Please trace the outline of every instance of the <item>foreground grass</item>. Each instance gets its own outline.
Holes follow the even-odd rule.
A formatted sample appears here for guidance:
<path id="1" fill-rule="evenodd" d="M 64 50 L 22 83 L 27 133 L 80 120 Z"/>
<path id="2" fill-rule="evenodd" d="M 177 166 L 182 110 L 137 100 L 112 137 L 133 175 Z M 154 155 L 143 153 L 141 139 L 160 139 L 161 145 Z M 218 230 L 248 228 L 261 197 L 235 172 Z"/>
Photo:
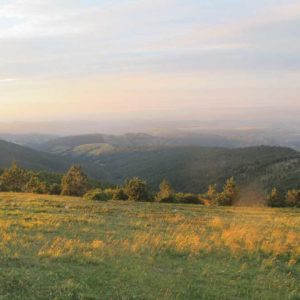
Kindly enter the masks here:
<path id="1" fill-rule="evenodd" d="M 86 202 L 77 198 L 16 194 L 0 194 L 0 299 L 295 299 L 300 299 L 300 210 L 257 208 L 215 208 L 192 205 L 183 205 L 119 202 L 112 201 L 105 203 Z"/>

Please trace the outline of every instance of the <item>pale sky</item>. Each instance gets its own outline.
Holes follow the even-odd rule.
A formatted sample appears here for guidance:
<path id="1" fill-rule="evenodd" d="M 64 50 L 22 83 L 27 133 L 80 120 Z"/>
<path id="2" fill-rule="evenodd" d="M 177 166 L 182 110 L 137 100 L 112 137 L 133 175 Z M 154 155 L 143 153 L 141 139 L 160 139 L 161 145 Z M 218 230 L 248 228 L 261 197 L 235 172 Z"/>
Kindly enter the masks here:
<path id="1" fill-rule="evenodd" d="M 229 110 L 234 106 L 240 109 L 268 107 L 300 109 L 300 0 L 118 0 L 0 0 L 0 121 L 93 119 L 102 118 L 140 118 L 197 119 L 203 112 Z"/>

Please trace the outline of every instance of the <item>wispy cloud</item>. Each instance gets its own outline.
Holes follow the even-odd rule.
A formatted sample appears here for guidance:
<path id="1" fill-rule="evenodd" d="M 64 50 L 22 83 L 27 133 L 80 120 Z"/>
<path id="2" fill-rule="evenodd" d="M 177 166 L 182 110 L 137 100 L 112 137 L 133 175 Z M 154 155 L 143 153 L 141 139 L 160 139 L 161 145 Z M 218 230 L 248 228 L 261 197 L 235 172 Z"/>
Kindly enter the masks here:
<path id="1" fill-rule="evenodd" d="M 71 103 L 74 97 L 79 103 L 86 95 L 109 106 L 109 102 L 117 98 L 116 103 L 122 102 L 122 90 L 130 91 L 139 95 L 126 94 L 127 102 L 132 98 L 137 99 L 134 103 L 150 101 L 151 95 L 150 90 L 157 92 L 154 97 L 168 98 L 167 104 L 180 101 L 179 92 L 171 93 L 178 86 L 194 99 L 203 98 L 197 88 L 277 88 L 287 89 L 300 87 L 300 7 L 299 0 L 226 0 L 197 1 L 193 0 L 95 0 L 91 1 L 73 0 L 5 0 L 0 3 L 0 82 L 2 86 L 0 97 L 9 103 L 18 98 L 34 99 L 38 102 L 44 99 L 47 107 L 52 98 Z M 10 83 L 17 81 L 13 78 L 22 78 L 18 84 L 19 89 L 9 89 Z M 78 91 L 73 95 L 69 83 L 75 79 Z M 145 77 L 146 85 L 139 86 L 141 76 Z M 110 92 L 105 89 L 99 82 L 105 82 L 110 88 Z M 66 83 L 64 87 L 56 88 L 60 80 Z M 123 82 L 122 87 L 117 86 L 118 92 L 115 91 L 116 82 Z M 85 84 L 89 80 L 93 83 L 93 88 Z M 56 84 L 44 84 L 49 81 Z"/>
<path id="2" fill-rule="evenodd" d="M 14 78 L 0 78 L 0 84 L 4 84 L 11 83 L 18 81 L 20 79 Z"/>

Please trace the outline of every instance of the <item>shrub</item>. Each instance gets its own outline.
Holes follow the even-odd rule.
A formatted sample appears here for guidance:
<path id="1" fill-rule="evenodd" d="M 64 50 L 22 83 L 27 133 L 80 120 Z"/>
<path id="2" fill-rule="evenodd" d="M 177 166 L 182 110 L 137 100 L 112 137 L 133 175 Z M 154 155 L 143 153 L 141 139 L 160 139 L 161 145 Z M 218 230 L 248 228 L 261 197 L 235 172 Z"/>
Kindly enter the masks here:
<path id="1" fill-rule="evenodd" d="M 228 179 L 225 184 L 222 192 L 216 195 L 215 202 L 217 205 L 224 206 L 229 206 L 233 205 L 236 200 L 237 202 L 238 196 L 238 189 L 235 182 L 233 177 L 229 179 Z"/>
<path id="2" fill-rule="evenodd" d="M 61 193 L 61 186 L 59 184 L 55 183 L 51 184 L 47 187 L 48 194 L 49 193 L 51 195 L 60 195 Z"/>
<path id="3" fill-rule="evenodd" d="M 284 207 L 285 205 L 285 200 L 281 192 L 280 192 L 275 188 L 273 188 L 271 192 L 267 197 L 267 205 L 270 207 Z"/>
<path id="4" fill-rule="evenodd" d="M 228 195 L 224 192 L 218 194 L 217 195 L 215 199 L 215 203 L 220 206 L 231 206 L 233 203 L 233 198 Z"/>
<path id="5" fill-rule="evenodd" d="M 16 162 L 15 161 L 9 169 L 5 169 L 0 178 L 1 186 L 1 190 L 4 191 L 18 192 L 22 192 L 26 190 L 26 185 L 30 179 L 30 175 L 28 171 L 19 167 L 18 166 Z"/>
<path id="6" fill-rule="evenodd" d="M 89 190 L 84 196 L 85 201 L 86 200 L 99 201 L 107 201 L 111 199 L 110 195 L 106 192 L 100 189 Z"/>
<path id="7" fill-rule="evenodd" d="M 138 201 L 147 201 L 149 200 L 148 187 L 146 181 L 143 180 L 139 178 L 136 177 L 132 179 L 125 182 L 125 192 L 128 196 L 129 200 Z"/>
<path id="8" fill-rule="evenodd" d="M 291 207 L 296 207 L 300 208 L 300 190 L 289 190 L 287 193 L 285 201 L 286 206 Z"/>
<path id="9" fill-rule="evenodd" d="M 123 188 L 117 188 L 113 190 L 113 194 L 112 199 L 115 200 L 120 200 L 124 201 L 128 200 L 128 196 L 125 192 Z"/>
<path id="10" fill-rule="evenodd" d="M 203 204 L 202 202 L 197 195 L 190 193 L 178 193 L 177 192 L 176 197 L 177 202 L 181 203 L 190 204 Z"/>
<path id="11" fill-rule="evenodd" d="M 176 202 L 176 199 L 172 188 L 170 184 L 167 180 L 163 180 L 161 184 L 160 185 L 160 190 L 155 197 L 155 201 L 165 203 L 172 203 Z"/>
<path id="12" fill-rule="evenodd" d="M 89 185 L 88 179 L 86 175 L 81 168 L 82 167 L 76 166 L 72 166 L 64 177 L 63 177 L 61 185 L 61 193 L 62 195 L 73 196 L 82 196 L 88 191 Z"/>
<path id="13" fill-rule="evenodd" d="M 206 194 L 207 197 L 210 202 L 213 203 L 215 202 L 218 195 L 216 184 L 212 185 L 209 185 L 208 190 Z"/>
<path id="14" fill-rule="evenodd" d="M 30 179 L 25 186 L 25 191 L 30 193 L 45 194 L 47 193 L 47 185 L 43 182 L 39 180 L 39 178 L 34 175 L 33 174 L 30 178 Z"/>

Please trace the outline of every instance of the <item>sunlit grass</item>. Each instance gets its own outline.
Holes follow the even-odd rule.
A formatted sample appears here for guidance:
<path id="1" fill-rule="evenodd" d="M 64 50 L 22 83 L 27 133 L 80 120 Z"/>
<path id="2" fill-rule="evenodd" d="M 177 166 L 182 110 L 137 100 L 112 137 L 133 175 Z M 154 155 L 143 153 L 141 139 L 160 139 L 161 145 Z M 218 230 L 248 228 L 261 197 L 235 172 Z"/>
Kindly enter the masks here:
<path id="1" fill-rule="evenodd" d="M 122 202 L 110 201 L 105 203 L 87 202 L 78 198 L 15 194 L 0 194 L 0 260 L 2 267 L 0 271 L 0 299 L 48 298 L 63 299 L 133 299 L 192 299 L 300 299 L 300 210 L 238 207 L 228 208 L 219 208 L 191 205 Z M 14 284 L 19 288 L 13 288 Z"/>

